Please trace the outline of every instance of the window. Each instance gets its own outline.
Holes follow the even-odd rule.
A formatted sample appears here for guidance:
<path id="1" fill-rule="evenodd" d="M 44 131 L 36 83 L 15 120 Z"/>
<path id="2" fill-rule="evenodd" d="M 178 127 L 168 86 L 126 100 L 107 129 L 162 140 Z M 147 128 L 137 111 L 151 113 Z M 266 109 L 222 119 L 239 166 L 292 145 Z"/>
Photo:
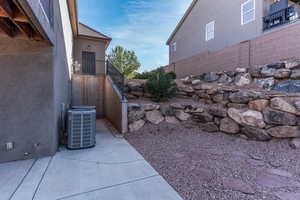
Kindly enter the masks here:
<path id="1" fill-rule="evenodd" d="M 207 24 L 206 25 L 206 41 L 208 41 L 214 39 L 215 24 L 215 21 L 213 21 Z"/>
<path id="2" fill-rule="evenodd" d="M 172 49 L 175 53 L 177 49 L 177 43 L 175 42 L 174 41 L 172 45 Z"/>
<path id="3" fill-rule="evenodd" d="M 246 1 L 246 2 L 242 4 L 241 9 L 241 23 L 242 25 L 246 24 L 255 20 L 255 0 L 250 0 Z"/>
<path id="4" fill-rule="evenodd" d="M 82 54 L 82 73 L 84 74 L 88 74 L 95 75 L 96 73 L 96 57 L 94 52 L 89 52 L 83 51 Z"/>

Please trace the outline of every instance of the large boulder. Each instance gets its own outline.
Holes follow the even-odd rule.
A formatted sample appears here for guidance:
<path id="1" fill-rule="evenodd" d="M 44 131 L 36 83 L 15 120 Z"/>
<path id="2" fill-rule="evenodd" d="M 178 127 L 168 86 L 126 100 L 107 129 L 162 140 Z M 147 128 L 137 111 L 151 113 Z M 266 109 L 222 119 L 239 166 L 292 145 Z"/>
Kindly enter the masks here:
<path id="1" fill-rule="evenodd" d="M 275 127 L 268 129 L 268 133 L 272 136 L 278 138 L 295 138 L 300 137 L 300 132 L 299 127 L 293 126 L 278 126 L 276 127 Z"/>
<path id="2" fill-rule="evenodd" d="M 259 79 L 255 79 L 255 83 L 258 87 L 268 90 L 272 90 L 272 88 L 273 88 L 275 84 L 275 80 L 274 77 L 270 77 L 270 78 Z"/>
<path id="3" fill-rule="evenodd" d="M 177 124 L 181 122 L 176 118 L 177 117 L 172 116 L 166 116 L 165 119 L 166 122 L 172 124 Z"/>
<path id="4" fill-rule="evenodd" d="M 144 118 L 145 114 L 145 111 L 142 109 L 133 109 L 135 110 L 130 110 L 128 114 L 128 119 L 129 123 L 132 123 L 141 119 Z"/>
<path id="5" fill-rule="evenodd" d="M 130 124 L 129 125 L 129 130 L 130 132 L 134 132 L 139 130 L 144 126 L 145 122 L 144 120 L 139 120 L 134 122 Z"/>
<path id="6" fill-rule="evenodd" d="M 211 72 L 207 73 L 204 73 L 202 79 L 204 80 L 202 81 L 209 82 L 213 82 L 217 81 L 220 77 L 217 73 Z"/>
<path id="7" fill-rule="evenodd" d="M 221 117 L 226 117 L 227 115 L 227 109 L 220 105 L 211 105 L 207 107 L 207 109 L 208 113 L 214 116 Z"/>
<path id="8" fill-rule="evenodd" d="M 142 107 L 145 111 L 149 111 L 156 110 L 160 109 L 160 105 L 156 104 L 148 103 L 146 104 L 142 104 Z"/>
<path id="9" fill-rule="evenodd" d="M 234 103 L 248 103 L 248 102 L 256 99 L 260 97 L 260 95 L 258 93 L 245 91 L 239 91 L 241 92 L 233 93 L 229 96 L 230 101 Z"/>
<path id="10" fill-rule="evenodd" d="M 239 125 L 236 122 L 229 118 L 223 118 L 220 122 L 220 131 L 231 134 L 235 134 L 239 133 L 240 129 Z"/>
<path id="11" fill-rule="evenodd" d="M 206 112 L 202 112 L 204 113 L 193 113 L 192 118 L 194 121 L 201 123 L 212 122 L 214 118 L 213 117 L 213 116 Z"/>
<path id="12" fill-rule="evenodd" d="M 245 74 L 240 74 L 236 76 L 235 81 L 235 85 L 239 86 L 243 86 L 251 84 L 252 80 L 251 75 L 248 73 L 243 73 Z"/>
<path id="13" fill-rule="evenodd" d="M 175 115 L 177 118 L 178 119 L 181 121 L 187 121 L 190 117 L 191 115 L 187 113 L 186 113 L 182 110 L 176 110 L 175 113 Z"/>
<path id="14" fill-rule="evenodd" d="M 295 115 L 285 112 L 272 109 L 268 108 L 263 111 L 264 118 L 266 122 L 267 123 L 273 125 L 288 125 L 293 126 L 297 124 L 297 118 Z"/>
<path id="15" fill-rule="evenodd" d="M 248 104 L 249 108 L 252 110 L 260 111 L 260 112 L 262 111 L 268 106 L 269 102 L 269 101 L 264 99 L 260 99 L 258 100 L 250 101 Z"/>
<path id="16" fill-rule="evenodd" d="M 262 113 L 252 110 L 239 110 L 234 108 L 230 108 L 229 110 L 228 108 L 228 116 L 232 119 L 239 124 L 249 126 L 261 128 L 267 127 L 264 121 Z"/>
<path id="17" fill-rule="evenodd" d="M 246 126 L 242 128 L 241 132 L 249 138 L 254 139 L 260 141 L 267 141 L 271 139 L 272 137 L 267 133 L 268 132 L 264 129 L 257 128 L 255 127 Z"/>
<path id="18" fill-rule="evenodd" d="M 300 149 L 300 138 L 295 138 L 291 139 L 291 141 L 289 143 L 290 147 L 292 147 L 294 149 Z"/>
<path id="19" fill-rule="evenodd" d="M 287 69 L 279 69 L 275 71 L 274 77 L 278 79 L 280 79 L 289 78 L 291 73 L 291 70 Z"/>
<path id="20" fill-rule="evenodd" d="M 278 69 L 283 68 L 285 68 L 285 62 L 277 62 L 279 63 L 274 63 L 266 65 L 268 68 Z"/>
<path id="21" fill-rule="evenodd" d="M 233 82 L 233 79 L 229 76 L 226 74 L 222 74 L 218 80 L 218 83 L 228 84 Z"/>
<path id="22" fill-rule="evenodd" d="M 174 109 L 185 109 L 185 106 L 183 104 L 179 103 L 171 103 L 170 106 Z"/>
<path id="23" fill-rule="evenodd" d="M 262 77 L 273 77 L 275 75 L 276 71 L 276 69 L 267 67 L 268 66 L 264 66 L 261 70 L 261 72 L 260 72 Z"/>
<path id="24" fill-rule="evenodd" d="M 291 76 L 290 75 L 291 79 L 300 79 L 300 70 L 293 70 Z"/>
<path id="25" fill-rule="evenodd" d="M 164 122 L 164 118 L 163 115 L 157 110 L 152 111 L 146 112 L 146 117 L 147 121 L 151 122 L 152 124 L 156 124 L 156 125 L 162 122 L 163 120 Z"/>
<path id="26" fill-rule="evenodd" d="M 300 59 L 294 59 L 296 60 L 292 60 L 287 62 L 286 63 L 285 67 L 288 69 L 292 69 L 299 68 L 300 66 Z"/>
<path id="27" fill-rule="evenodd" d="M 273 90 L 285 92 L 292 93 L 296 93 L 300 92 L 300 80 L 287 80 L 289 81 L 280 82 L 274 85 Z"/>
<path id="28" fill-rule="evenodd" d="M 298 113 L 296 108 L 292 105 L 283 99 L 283 98 L 278 97 L 276 98 L 271 99 L 270 103 L 270 107 L 274 109 L 279 110 L 286 112 L 293 113 L 291 114 L 296 114 Z"/>
<path id="29" fill-rule="evenodd" d="M 174 108 L 169 105 L 161 105 L 160 108 L 161 113 L 165 116 L 175 116 L 175 112 Z"/>
<path id="30" fill-rule="evenodd" d="M 261 76 L 261 72 L 260 74 L 261 70 L 261 67 L 257 66 L 259 67 L 256 66 L 255 67 L 251 67 L 248 69 L 248 73 L 250 73 L 251 77 L 256 78 L 260 78 Z"/>
<path id="31" fill-rule="evenodd" d="M 200 129 L 207 132 L 218 132 L 219 130 L 218 126 L 214 123 L 213 122 L 210 122 L 206 123 L 200 123 L 199 126 Z"/>

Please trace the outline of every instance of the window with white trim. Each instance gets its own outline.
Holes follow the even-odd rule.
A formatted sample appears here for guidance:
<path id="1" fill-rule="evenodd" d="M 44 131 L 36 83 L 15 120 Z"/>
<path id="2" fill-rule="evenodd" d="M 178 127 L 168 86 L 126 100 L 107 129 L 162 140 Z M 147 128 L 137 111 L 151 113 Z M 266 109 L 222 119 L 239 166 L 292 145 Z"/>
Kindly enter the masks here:
<path id="1" fill-rule="evenodd" d="M 177 43 L 175 42 L 172 43 L 172 48 L 173 52 L 176 52 L 177 48 Z"/>
<path id="2" fill-rule="evenodd" d="M 255 0 L 249 0 L 247 1 L 241 5 L 241 24 L 243 25 L 251 22 L 255 20 Z"/>
<path id="3" fill-rule="evenodd" d="M 206 41 L 208 41 L 214 39 L 215 25 L 215 21 L 213 21 L 207 24 L 206 25 Z"/>

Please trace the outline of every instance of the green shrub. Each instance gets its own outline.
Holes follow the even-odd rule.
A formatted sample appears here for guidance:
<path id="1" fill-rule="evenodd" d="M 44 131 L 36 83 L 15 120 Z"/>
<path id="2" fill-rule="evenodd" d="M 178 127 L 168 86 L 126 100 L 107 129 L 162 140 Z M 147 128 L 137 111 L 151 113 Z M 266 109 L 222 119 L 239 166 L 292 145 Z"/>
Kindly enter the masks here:
<path id="1" fill-rule="evenodd" d="M 172 78 L 170 79 L 174 79 L 174 81 L 177 77 L 176 73 L 174 72 L 169 72 L 168 75 Z"/>
<path id="2" fill-rule="evenodd" d="M 144 72 L 142 73 L 138 73 L 134 74 L 133 79 L 148 79 L 154 74 L 150 72 Z"/>
<path id="3" fill-rule="evenodd" d="M 148 80 L 146 84 L 146 91 L 150 93 L 155 101 L 159 101 L 166 100 L 170 98 L 174 97 L 177 91 L 176 83 L 174 81 L 171 75 L 167 73 L 163 70 L 158 70 L 157 73 L 152 75 Z"/>

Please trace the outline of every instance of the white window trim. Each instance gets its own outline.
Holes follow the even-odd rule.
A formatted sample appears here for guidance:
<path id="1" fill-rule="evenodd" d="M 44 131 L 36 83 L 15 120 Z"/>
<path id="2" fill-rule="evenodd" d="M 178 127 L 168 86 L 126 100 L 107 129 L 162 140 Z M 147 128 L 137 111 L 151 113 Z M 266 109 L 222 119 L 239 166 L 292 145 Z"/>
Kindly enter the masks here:
<path id="1" fill-rule="evenodd" d="M 253 9 L 249 10 L 248 12 L 244 13 L 243 9 L 244 5 L 250 2 L 251 1 L 253 0 L 251 0 L 249 0 L 245 2 L 241 5 L 241 25 L 244 25 L 249 23 L 253 21 L 255 21 L 256 15 L 256 0 L 254 0 L 253 1 L 254 6 Z M 244 15 L 249 13 L 253 11 L 254 13 L 254 18 L 249 21 L 245 22 L 244 21 Z"/>
<path id="2" fill-rule="evenodd" d="M 210 21 L 212 22 L 207 23 L 205 29 L 205 37 L 206 41 L 209 41 L 214 39 L 215 37 L 215 21 Z M 211 32 L 208 32 L 208 27 L 212 24 L 213 24 L 213 28 Z M 209 37 L 209 33 L 211 33 L 212 31 L 212 37 Z"/>

